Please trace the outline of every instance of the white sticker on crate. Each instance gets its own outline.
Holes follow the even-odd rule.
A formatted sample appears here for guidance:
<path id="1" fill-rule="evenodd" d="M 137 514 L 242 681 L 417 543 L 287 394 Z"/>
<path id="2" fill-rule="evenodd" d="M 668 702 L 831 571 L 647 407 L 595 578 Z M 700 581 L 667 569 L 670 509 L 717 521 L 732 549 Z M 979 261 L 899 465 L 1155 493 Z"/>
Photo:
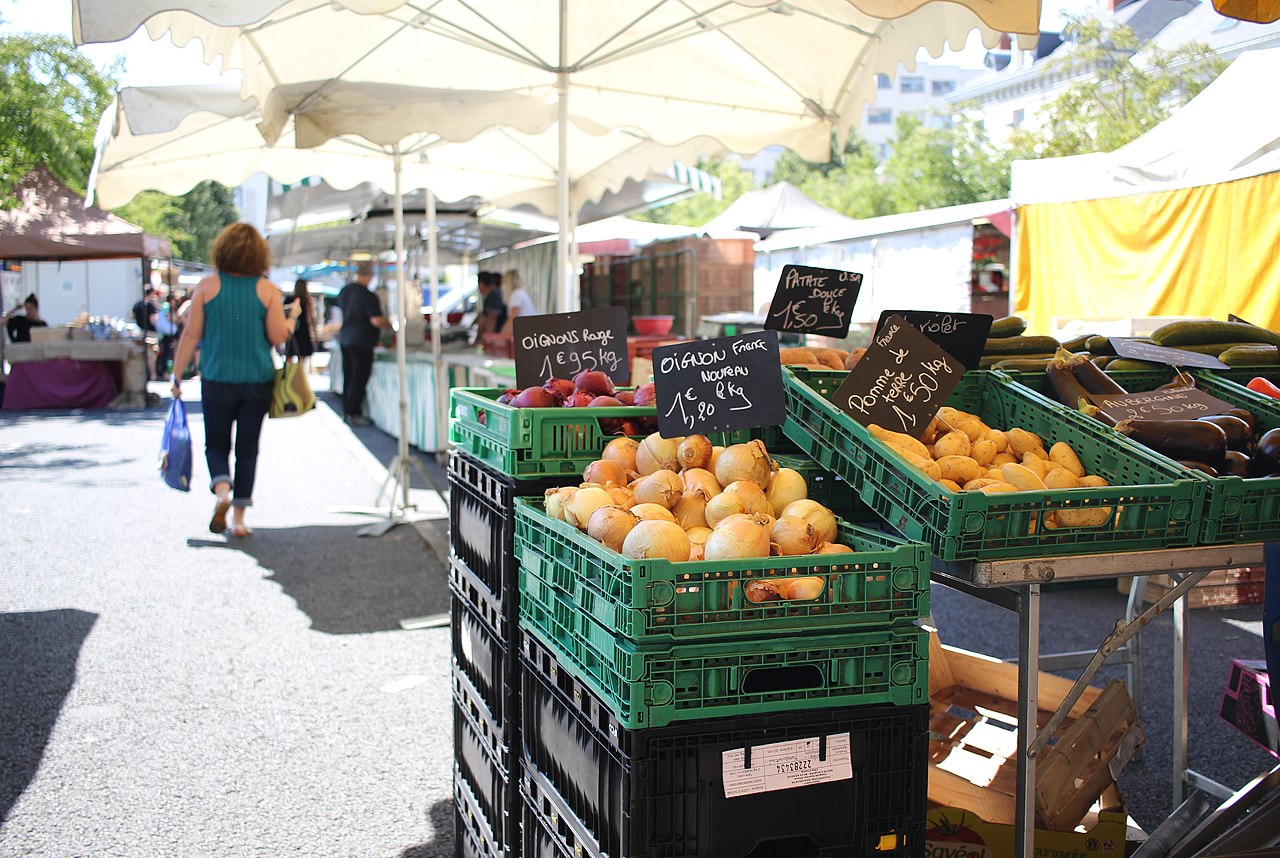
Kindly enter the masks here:
<path id="1" fill-rule="evenodd" d="M 853 778 L 849 733 L 826 736 L 824 749 L 822 740 L 817 737 L 750 747 L 750 764 L 748 768 L 746 748 L 722 752 L 722 773 L 726 798 L 787 789 Z"/>

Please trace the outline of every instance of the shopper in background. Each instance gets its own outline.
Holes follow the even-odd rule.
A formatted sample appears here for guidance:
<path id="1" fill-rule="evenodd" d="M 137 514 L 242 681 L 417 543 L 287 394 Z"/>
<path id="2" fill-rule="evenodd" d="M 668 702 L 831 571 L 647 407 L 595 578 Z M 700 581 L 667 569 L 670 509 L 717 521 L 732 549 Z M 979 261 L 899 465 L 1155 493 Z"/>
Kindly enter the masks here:
<path id="1" fill-rule="evenodd" d="M 481 301 L 481 310 L 477 322 L 478 335 L 482 336 L 487 333 L 497 333 L 503 329 L 507 316 L 507 308 L 502 296 L 502 278 L 500 273 L 483 271 L 478 274 L 477 280 Z"/>
<path id="2" fill-rule="evenodd" d="M 308 287 L 308 279 L 300 278 L 295 281 L 294 293 L 287 303 L 291 309 L 296 306 L 302 308 L 292 313 L 298 320 L 296 330 L 286 345 L 286 357 L 298 357 L 303 365 L 303 371 L 309 374 L 311 370 L 311 357 L 314 353 L 314 329 L 312 307 Z"/>
<path id="3" fill-rule="evenodd" d="M 338 304 L 342 314 L 342 325 L 339 333 L 343 370 L 343 397 L 344 419 L 351 426 L 368 426 L 373 422 L 363 415 L 367 385 L 371 375 L 375 348 L 379 339 L 379 329 L 391 329 L 391 323 L 385 315 L 377 296 L 369 289 L 373 271 L 371 261 L 358 262 L 355 280 L 345 285 L 338 295 Z"/>
<path id="4" fill-rule="evenodd" d="M 21 305 L 17 305 L 7 312 L 0 318 L 5 324 L 10 341 L 16 343 L 31 341 L 30 329 L 37 327 L 47 327 L 47 322 L 42 319 L 39 314 L 39 303 L 36 295 L 32 293 L 26 297 Z M 24 315 L 14 315 L 21 311 Z"/>
<path id="5" fill-rule="evenodd" d="M 158 311 L 155 286 L 147 285 L 144 290 L 144 297 L 133 305 L 132 314 L 135 322 L 142 332 L 147 365 L 147 377 L 148 381 L 157 379 L 156 366 L 157 357 L 156 322 Z"/>
<path id="6" fill-rule="evenodd" d="M 512 331 L 511 320 L 518 316 L 532 316 L 540 314 L 530 295 L 523 286 L 521 276 L 517 270 L 513 269 L 507 271 L 503 277 L 507 315 L 507 320 L 503 330 Z"/>
<path id="7" fill-rule="evenodd" d="M 284 344 L 297 321 L 285 317 L 280 290 L 263 276 L 269 267 L 269 250 L 263 237 L 249 224 L 237 223 L 226 226 L 213 242 L 211 255 L 218 272 L 203 279 L 194 289 L 175 360 L 171 392 L 180 399 L 182 378 L 199 343 L 201 347 L 202 402 L 206 439 L 206 458 L 216 503 L 209 527 L 214 534 L 227 531 L 227 511 L 234 509 L 231 535 L 244 538 L 252 532 L 245 522 L 245 512 L 252 502 L 261 427 L 271 401 L 274 370 L 272 347 Z M 235 458 L 233 479 L 231 461 L 233 430 Z"/>

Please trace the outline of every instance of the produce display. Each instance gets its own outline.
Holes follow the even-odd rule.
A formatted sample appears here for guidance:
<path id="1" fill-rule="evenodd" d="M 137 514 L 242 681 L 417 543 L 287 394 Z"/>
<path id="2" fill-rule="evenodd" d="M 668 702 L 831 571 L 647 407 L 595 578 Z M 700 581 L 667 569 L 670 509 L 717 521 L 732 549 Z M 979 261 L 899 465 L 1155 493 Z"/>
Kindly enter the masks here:
<path id="1" fill-rule="evenodd" d="M 865 352 L 866 348 L 856 348 L 850 351 L 839 349 L 802 347 L 804 348 L 780 348 L 779 352 L 781 364 L 819 370 L 848 370 L 853 368 Z"/>
<path id="2" fill-rule="evenodd" d="M 582 485 L 547 490 L 544 507 L 549 516 L 575 526 L 600 543 L 634 560 L 662 558 L 672 562 L 739 559 L 852 552 L 850 547 L 836 542 L 839 521 L 831 510 L 808 497 L 804 477 L 794 469 L 777 467 L 760 439 L 719 448 L 702 434 L 667 440 L 655 432 L 642 440 L 625 437 L 614 438 L 605 448 L 600 459 L 585 467 Z M 745 592 L 751 601 L 815 598 L 822 589 L 822 578 L 799 578 L 749 582 Z"/>
<path id="3" fill-rule="evenodd" d="M 513 388 L 505 390 L 497 399 L 497 403 L 518 408 L 601 407 L 653 406 L 656 399 L 654 384 L 649 382 L 632 389 L 618 389 L 611 378 L 603 371 L 583 370 L 572 379 L 552 378 L 542 385 L 521 389 Z M 601 418 L 601 427 L 607 434 L 639 435 L 656 430 L 657 419 L 653 416 L 630 418 Z"/>

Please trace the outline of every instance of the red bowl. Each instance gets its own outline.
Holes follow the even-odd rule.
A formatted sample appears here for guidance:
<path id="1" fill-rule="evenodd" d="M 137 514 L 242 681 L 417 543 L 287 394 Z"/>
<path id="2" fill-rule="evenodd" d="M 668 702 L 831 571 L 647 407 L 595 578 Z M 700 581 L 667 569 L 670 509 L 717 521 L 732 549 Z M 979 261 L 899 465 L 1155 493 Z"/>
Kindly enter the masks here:
<path id="1" fill-rule="evenodd" d="M 632 320 L 637 335 L 654 336 L 660 336 L 668 334 L 673 326 L 674 316 L 670 315 L 660 315 L 656 316 L 634 316 Z"/>

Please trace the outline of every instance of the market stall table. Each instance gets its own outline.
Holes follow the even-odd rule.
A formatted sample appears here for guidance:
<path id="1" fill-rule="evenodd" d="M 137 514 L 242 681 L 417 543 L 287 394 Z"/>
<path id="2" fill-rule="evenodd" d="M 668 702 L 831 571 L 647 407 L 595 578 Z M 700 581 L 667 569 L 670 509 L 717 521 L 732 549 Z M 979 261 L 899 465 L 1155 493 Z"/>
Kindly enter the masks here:
<path id="1" fill-rule="evenodd" d="M 124 366 L 131 356 L 141 357 L 141 352 L 135 344 L 124 340 L 102 341 L 61 340 L 36 343 L 16 343 L 8 345 L 5 355 L 12 366 L 7 380 L 3 408 L 9 411 L 83 408 L 88 409 L 104 409 L 111 405 L 125 386 Z"/>

